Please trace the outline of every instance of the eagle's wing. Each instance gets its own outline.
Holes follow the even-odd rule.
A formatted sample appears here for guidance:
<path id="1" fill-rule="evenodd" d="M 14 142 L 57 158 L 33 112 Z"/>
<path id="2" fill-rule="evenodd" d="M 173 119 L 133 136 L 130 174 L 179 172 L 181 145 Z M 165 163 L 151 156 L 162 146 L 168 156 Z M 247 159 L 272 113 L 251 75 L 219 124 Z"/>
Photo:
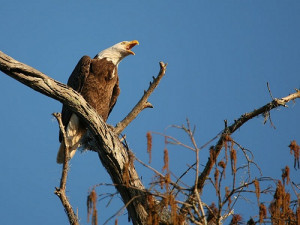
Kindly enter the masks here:
<path id="1" fill-rule="evenodd" d="M 68 81 L 67 85 L 71 87 L 76 91 L 80 93 L 84 85 L 86 79 L 89 73 L 91 61 L 91 58 L 88 56 L 83 56 L 79 61 L 69 78 Z M 72 115 L 72 111 L 65 105 L 63 103 L 62 112 L 62 121 L 66 129 Z M 60 131 L 59 138 L 60 143 L 62 140 L 62 134 Z"/>
<path id="2" fill-rule="evenodd" d="M 108 115 L 110 114 L 115 105 L 117 101 L 117 99 L 120 93 L 119 82 L 119 78 L 117 78 L 117 81 L 113 89 L 112 95 L 109 107 L 109 111 Z"/>

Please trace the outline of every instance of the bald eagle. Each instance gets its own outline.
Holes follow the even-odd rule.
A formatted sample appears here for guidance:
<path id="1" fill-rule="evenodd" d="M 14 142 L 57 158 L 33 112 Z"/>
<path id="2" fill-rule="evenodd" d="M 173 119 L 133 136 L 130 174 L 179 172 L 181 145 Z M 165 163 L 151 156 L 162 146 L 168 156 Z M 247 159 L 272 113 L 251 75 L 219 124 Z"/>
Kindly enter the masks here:
<path id="1" fill-rule="evenodd" d="M 88 56 L 83 56 L 79 61 L 69 78 L 67 84 L 82 95 L 89 104 L 94 108 L 104 121 L 106 121 L 116 102 L 120 91 L 119 86 L 118 69 L 118 65 L 122 59 L 129 55 L 136 55 L 131 49 L 140 42 L 135 40 L 133 41 L 124 41 L 116 44 L 111 47 L 104 50 L 99 53 L 92 59 Z M 84 136 L 87 130 L 85 125 L 77 115 L 71 111 L 67 105 L 63 105 L 62 110 L 62 121 L 66 131 L 66 140 L 69 145 L 69 154 L 71 159 L 76 152 L 76 149 L 80 146 L 82 137 Z M 57 163 L 62 164 L 64 159 L 65 145 L 61 131 L 59 135 L 59 140 L 61 143 L 57 156 Z"/>

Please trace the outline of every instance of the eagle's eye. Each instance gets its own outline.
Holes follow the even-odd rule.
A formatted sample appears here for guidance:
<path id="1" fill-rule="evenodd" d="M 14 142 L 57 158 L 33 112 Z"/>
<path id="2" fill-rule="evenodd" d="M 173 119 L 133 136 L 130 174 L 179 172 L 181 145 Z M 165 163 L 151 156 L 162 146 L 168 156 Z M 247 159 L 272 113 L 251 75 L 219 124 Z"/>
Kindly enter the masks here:
<path id="1" fill-rule="evenodd" d="M 126 44 L 125 43 L 125 41 L 121 42 L 122 45 Z"/>

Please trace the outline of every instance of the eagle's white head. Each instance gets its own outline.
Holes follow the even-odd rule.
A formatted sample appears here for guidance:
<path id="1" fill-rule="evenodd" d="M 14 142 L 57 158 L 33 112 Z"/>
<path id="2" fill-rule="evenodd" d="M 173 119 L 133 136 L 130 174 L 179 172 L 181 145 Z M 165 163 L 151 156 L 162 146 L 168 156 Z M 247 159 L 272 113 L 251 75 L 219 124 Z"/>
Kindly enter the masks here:
<path id="1" fill-rule="evenodd" d="M 139 44 L 140 43 L 136 40 L 132 40 L 134 41 L 123 41 L 112 46 L 102 51 L 95 56 L 96 59 L 100 59 L 105 58 L 109 61 L 111 61 L 116 65 L 118 65 L 122 59 L 129 55 L 134 55 L 136 54 L 132 51 L 131 50 L 134 46 Z"/>

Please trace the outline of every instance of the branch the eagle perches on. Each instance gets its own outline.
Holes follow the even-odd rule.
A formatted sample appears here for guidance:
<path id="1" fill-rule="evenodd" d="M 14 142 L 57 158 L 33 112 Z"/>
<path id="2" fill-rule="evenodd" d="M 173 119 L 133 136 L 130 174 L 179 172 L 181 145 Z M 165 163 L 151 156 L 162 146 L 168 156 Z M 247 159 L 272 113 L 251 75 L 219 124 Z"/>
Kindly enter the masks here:
<path id="1" fill-rule="evenodd" d="M 17 61 L 0 51 L 0 70 L 6 74 L 37 91 L 43 94 L 59 101 L 67 105 L 85 121 L 95 141 L 96 146 L 96 150 L 103 165 L 111 177 L 113 183 L 120 194 L 132 220 L 133 224 L 147 224 L 147 220 L 149 205 L 147 198 L 148 191 L 142 183 L 134 167 L 133 163 L 128 163 L 132 157 L 127 148 L 120 142 L 119 135 L 132 120 L 145 108 L 153 106 L 148 101 L 149 96 L 157 86 L 159 82 L 166 72 L 166 64 L 160 62 L 160 72 L 150 85 L 149 89 L 146 91 L 141 99 L 129 114 L 113 129 L 108 126 L 95 111 L 95 110 L 88 105 L 81 95 L 66 85 L 56 81 L 37 70 L 31 67 Z M 190 194 L 182 205 L 179 213 L 185 217 L 189 213 L 189 209 L 198 201 L 204 186 L 206 180 L 210 174 L 218 156 L 224 144 L 226 136 L 233 133 L 249 120 L 259 115 L 265 115 L 271 110 L 280 106 L 286 106 L 286 103 L 300 97 L 300 91 L 296 89 L 296 92 L 279 99 L 273 98 L 271 102 L 249 113 L 244 114 L 231 125 L 228 126 L 226 121 L 224 130 L 219 134 L 219 139 L 214 147 L 213 145 L 214 154 L 209 157 L 203 170 L 197 178 L 197 181 L 191 189 Z M 65 184 L 61 184 L 60 188 L 55 189 L 57 195 L 64 195 L 62 189 L 65 189 Z M 78 224 L 78 220 L 74 212 L 72 216 L 69 220 L 71 224 Z M 128 170 L 128 174 L 129 180 L 124 183 L 123 172 L 124 167 Z M 160 219 L 161 224 L 171 224 L 170 221 L 164 221 L 162 215 Z M 62 179 L 66 179 L 66 173 L 62 175 Z M 65 160 L 65 168 L 67 171 L 67 160 Z M 54 116 L 59 120 L 59 114 Z M 68 208 L 64 206 L 69 214 Z"/>
<path id="2" fill-rule="evenodd" d="M 148 102 L 148 98 L 157 86 L 166 71 L 166 64 L 160 61 L 160 70 L 158 75 L 150 84 L 150 86 L 141 99 L 129 114 L 120 123 L 119 122 L 113 132 L 83 97 L 71 88 L 51 78 L 37 70 L 12 58 L 0 51 L 0 70 L 15 79 L 29 87 L 47 96 L 57 100 L 64 104 L 68 105 L 73 111 L 77 113 L 84 122 L 88 124 L 88 128 L 92 135 L 95 141 L 99 157 L 104 167 L 105 167 L 122 198 L 125 204 L 132 202 L 127 207 L 128 212 L 134 224 L 144 224 L 147 216 L 147 202 L 145 198 L 146 189 L 142 183 L 133 165 L 130 167 L 126 167 L 129 173 L 130 178 L 129 183 L 125 187 L 123 179 L 123 170 L 125 165 L 129 160 L 129 155 L 128 151 L 120 141 L 118 136 L 133 119 L 144 109 L 153 106 Z M 73 224 L 77 224 L 73 221 L 69 221 Z"/>

